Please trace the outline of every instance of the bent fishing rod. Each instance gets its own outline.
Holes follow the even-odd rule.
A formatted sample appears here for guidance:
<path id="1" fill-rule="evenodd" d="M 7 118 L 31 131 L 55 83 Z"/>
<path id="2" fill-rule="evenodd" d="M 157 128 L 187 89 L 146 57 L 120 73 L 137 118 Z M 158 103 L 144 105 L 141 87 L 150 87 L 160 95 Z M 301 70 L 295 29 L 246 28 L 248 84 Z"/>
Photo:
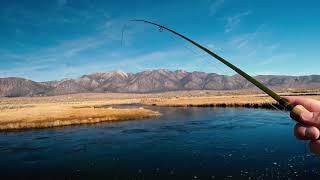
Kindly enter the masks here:
<path id="1" fill-rule="evenodd" d="M 192 44 L 201 49 L 211 56 L 218 60 L 227 66 L 232 69 L 261 90 L 267 94 L 275 100 L 288 111 L 293 111 L 294 114 L 299 114 L 304 110 L 294 108 L 294 107 L 287 99 L 283 98 L 272 90 L 267 87 L 257 80 L 242 70 L 217 54 L 211 51 L 210 50 L 191 39 L 175 31 L 164 26 L 150 21 L 144 20 L 132 20 L 130 21 L 137 22 L 142 22 L 148 24 L 153 25 L 157 27 L 162 31 L 163 29 L 168 31 L 178 36 Z"/>

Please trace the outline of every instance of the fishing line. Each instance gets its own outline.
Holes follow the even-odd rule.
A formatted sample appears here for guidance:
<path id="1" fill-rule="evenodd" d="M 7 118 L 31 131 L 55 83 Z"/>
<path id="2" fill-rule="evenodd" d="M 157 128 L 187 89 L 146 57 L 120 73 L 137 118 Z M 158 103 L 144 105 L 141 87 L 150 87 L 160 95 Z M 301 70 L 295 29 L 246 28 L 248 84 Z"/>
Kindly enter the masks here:
<path id="1" fill-rule="evenodd" d="M 214 68 L 220 72 L 220 74 L 225 75 L 229 74 L 218 66 L 219 61 L 213 61 L 207 56 L 206 55 L 199 52 L 197 52 L 190 47 L 189 47 L 178 40 L 177 37 L 173 36 L 172 34 L 168 34 L 169 37 L 175 42 L 183 47 L 186 51 L 187 52 L 191 53 L 194 56 L 201 59 L 206 62 L 208 62 L 213 65 Z M 128 26 L 128 23 L 124 24 L 121 30 L 121 47 L 125 46 L 124 45 L 125 37 L 125 32 Z M 276 110 L 285 113 L 282 111 L 271 103 L 266 100 L 265 100 L 270 106 Z M 161 26 L 158 28 L 159 32 L 163 32 L 165 27 Z M 278 103 L 278 104 L 282 109 L 286 109 L 282 104 Z M 239 84 L 240 86 L 240 83 Z"/>
<path id="2" fill-rule="evenodd" d="M 131 22 L 138 22 L 148 24 L 159 28 L 161 32 L 162 31 L 165 30 L 181 38 L 205 52 L 213 58 L 219 61 L 230 68 L 257 87 L 258 88 L 271 97 L 277 102 L 279 103 L 279 106 L 283 106 L 284 110 L 291 111 L 296 117 L 300 116 L 302 111 L 308 111 L 304 108 L 299 106 L 294 106 L 286 99 L 277 94 L 276 92 L 270 89 L 255 78 L 251 76 L 244 71 L 242 70 L 219 55 L 213 52 L 207 48 L 202 45 L 178 32 L 159 24 L 150 21 L 144 20 L 131 20 Z"/>
<path id="3" fill-rule="evenodd" d="M 124 24 L 121 31 L 122 31 L 121 36 L 121 47 L 123 47 L 124 43 L 123 45 L 124 39 L 124 35 L 127 25 L 128 24 Z"/>
<path id="4" fill-rule="evenodd" d="M 228 74 L 227 72 L 222 70 L 222 69 L 217 66 L 217 63 L 219 62 L 215 61 L 209 60 L 207 56 L 204 54 L 202 54 L 198 53 L 191 48 L 185 45 L 181 42 L 179 42 L 176 38 L 171 35 L 168 36 L 172 38 L 172 39 L 183 47 L 188 51 L 185 51 L 189 53 L 191 52 L 194 56 L 203 60 L 210 63 L 211 64 L 216 68 L 216 70 L 220 71 L 220 73 L 224 74 Z"/>
<path id="5" fill-rule="evenodd" d="M 267 87 L 259 81 L 228 61 L 222 57 L 215 53 L 211 51 L 207 48 L 198 43 L 191 39 L 175 31 L 164 26 L 150 21 L 142 20 L 130 20 L 133 22 L 141 22 L 155 26 L 159 28 L 159 29 L 161 33 L 164 29 L 169 32 L 187 41 L 202 50 L 208 54 L 212 57 L 219 61 L 233 70 L 250 82 L 258 88 L 274 99 L 279 105 L 281 107 L 285 110 L 291 111 L 294 114 L 298 116 L 302 113 L 301 112 L 305 111 L 305 108 L 294 107 L 287 99 L 283 98 L 275 92 Z M 273 107 L 273 104 L 269 103 L 272 107 Z M 279 110 L 278 108 L 274 107 L 274 108 Z"/>
<path id="6" fill-rule="evenodd" d="M 273 103 L 268 101 L 269 100 L 265 100 L 265 102 L 266 102 L 270 105 L 276 110 L 285 114 L 288 115 L 288 112 L 282 110 L 285 110 L 287 108 L 281 104 L 277 102 L 277 106 L 280 106 L 278 107 L 276 107 Z M 252 72 L 251 74 L 255 77 L 259 76 L 258 75 L 258 74 Z M 278 108 L 280 107 L 281 109 Z"/>
<path id="7" fill-rule="evenodd" d="M 174 37 L 174 36 L 169 34 L 169 37 L 174 41 L 183 47 L 184 47 L 187 52 L 190 53 L 196 57 L 201 59 L 207 62 L 208 62 L 213 65 L 216 69 L 216 70 L 220 71 L 221 74 L 227 75 L 228 73 L 219 68 L 216 63 L 220 63 L 216 61 L 213 61 L 203 54 L 201 54 L 197 52 L 191 48 L 185 45 Z M 272 104 L 274 103 L 267 101 L 269 100 L 265 100 L 265 102 L 269 104 L 274 110 L 284 113 L 287 115 L 287 113 L 281 110 L 274 105 Z M 281 104 L 277 104 L 282 107 L 280 108 L 286 109 Z M 239 85 L 241 84 L 239 83 L 238 83 Z M 256 76 L 258 75 L 253 75 Z M 161 30 L 160 32 L 162 32 Z"/>
<path id="8" fill-rule="evenodd" d="M 176 38 L 171 35 L 168 36 L 172 38 L 172 39 L 183 47 L 185 48 L 186 52 L 190 53 L 196 57 L 201 59 L 207 62 L 208 62 L 213 65 L 216 69 L 216 70 L 220 71 L 221 74 L 229 74 L 227 73 L 218 67 L 216 63 L 217 63 L 219 62 L 214 62 L 210 60 L 206 59 L 209 58 L 203 54 L 198 53 L 191 48 L 185 45 L 181 42 L 179 42 Z"/>
<path id="9" fill-rule="evenodd" d="M 299 114 L 299 110 L 295 111 L 295 110 L 292 104 L 267 87 L 260 82 L 229 62 L 223 58 L 209 50 L 209 49 L 199 44 L 185 36 L 174 31 L 161 25 L 149 21 L 141 20 L 132 20 L 134 21 L 147 23 L 158 27 L 160 32 L 163 32 L 164 29 L 180 37 L 201 49 L 222 63 L 226 65 L 230 68 L 232 69 L 257 87 L 278 102 L 279 106 L 283 108 L 285 110 L 293 111 L 293 113 L 295 113 Z M 200 58 L 205 60 L 208 61 L 208 59 L 203 56 L 200 55 L 191 49 L 184 45 L 183 46 L 183 47 L 199 57 Z M 123 44 L 123 39 L 124 37 L 125 25 L 122 30 L 122 35 L 121 44 Z M 281 112 L 285 113 L 276 107 L 271 103 L 267 101 L 273 108 Z M 214 65 L 218 70 L 223 71 L 219 68 L 218 68 L 214 63 Z M 307 152 L 305 148 L 305 150 L 305 155 Z M 209 63 L 212 63 L 211 59 Z M 224 73 L 222 74 L 226 74 L 228 73 Z M 173 39 L 176 41 L 178 40 Z"/>
<path id="10" fill-rule="evenodd" d="M 229 74 L 225 71 L 224 71 L 217 66 L 217 63 L 219 62 L 215 61 L 215 62 L 209 59 L 208 58 L 208 57 L 202 54 L 198 53 L 191 48 L 185 45 L 181 42 L 177 40 L 174 36 L 169 34 L 169 37 L 186 49 L 188 53 L 190 53 L 196 57 L 201 59 L 207 62 L 208 62 L 213 65 L 216 69 L 217 70 L 221 72 L 219 73 L 226 74 L 224 75 Z M 266 102 L 275 110 L 286 114 L 287 115 L 287 113 L 284 113 L 286 112 L 280 110 L 280 109 L 273 105 L 274 104 L 266 100 L 264 101 Z M 284 108 L 283 105 L 281 108 L 285 109 Z M 280 103 L 279 105 L 281 106 Z M 256 76 L 255 74 L 254 76 Z"/>
<path id="11" fill-rule="evenodd" d="M 177 38 L 170 34 L 168 34 L 169 37 L 178 44 L 179 44 L 187 50 L 186 52 L 190 53 L 191 52 L 196 57 L 206 61 L 213 65 L 221 74 L 228 74 L 227 72 L 223 70 L 219 67 L 218 66 L 219 61 L 215 61 L 209 60 L 209 57 L 204 54 L 197 53 L 196 51 L 189 47 L 185 45 L 177 39 Z M 127 23 L 122 26 L 121 40 L 121 47 L 125 46 L 124 45 L 125 31 L 127 27 L 128 23 Z M 159 32 L 163 32 L 163 27 L 159 27 Z M 131 22 L 133 21 L 128 21 Z"/>

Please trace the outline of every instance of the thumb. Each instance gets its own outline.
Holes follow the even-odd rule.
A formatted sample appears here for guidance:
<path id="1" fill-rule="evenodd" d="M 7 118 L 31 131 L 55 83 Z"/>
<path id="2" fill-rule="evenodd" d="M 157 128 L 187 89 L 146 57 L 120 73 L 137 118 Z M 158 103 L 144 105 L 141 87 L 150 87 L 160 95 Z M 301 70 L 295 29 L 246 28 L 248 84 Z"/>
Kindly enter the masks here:
<path id="1" fill-rule="evenodd" d="M 305 125 L 318 127 L 319 129 L 320 125 L 320 117 L 319 112 L 311 112 L 309 111 L 301 105 L 296 105 L 291 112 L 290 116 L 295 120 Z"/>

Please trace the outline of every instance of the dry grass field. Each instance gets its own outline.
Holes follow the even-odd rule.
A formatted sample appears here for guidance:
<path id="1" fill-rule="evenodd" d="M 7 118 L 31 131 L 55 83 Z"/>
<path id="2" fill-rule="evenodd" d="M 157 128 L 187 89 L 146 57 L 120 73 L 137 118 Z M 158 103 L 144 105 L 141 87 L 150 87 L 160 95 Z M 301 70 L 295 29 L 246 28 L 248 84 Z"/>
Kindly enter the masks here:
<path id="1" fill-rule="evenodd" d="M 41 97 L 28 97 L 6 98 L 0 98 L 0 130 L 39 128 L 43 128 L 61 126 L 109 121 L 127 120 L 140 119 L 148 117 L 159 116 L 159 112 L 154 111 L 143 108 L 114 108 L 113 105 L 126 104 L 134 104 L 177 107 L 192 106 L 205 107 L 209 106 L 232 107 L 258 107 L 271 108 L 276 102 L 266 95 L 243 91 L 226 91 L 222 92 L 216 91 L 178 91 L 174 92 L 147 94 L 101 93 L 94 93 Z M 320 95 L 314 92 L 310 93 L 306 92 L 292 92 L 290 93 L 282 93 L 282 95 L 298 95 L 320 100 Z"/>
<path id="2" fill-rule="evenodd" d="M 96 101 L 87 101 L 83 100 L 79 101 L 71 100 L 72 101 L 52 102 L 45 102 L 47 99 L 29 98 L 12 98 L 0 101 L 0 130 L 22 129 L 37 128 L 44 128 L 60 126 L 94 123 L 108 121 L 131 120 L 159 116 L 161 113 L 142 108 L 113 108 L 110 104 L 124 103 L 126 102 L 120 100 L 115 103 L 111 101 L 103 102 L 98 100 Z"/>
<path id="3" fill-rule="evenodd" d="M 270 96 L 256 94 L 258 95 L 230 95 L 210 96 L 184 97 L 162 98 L 149 98 L 141 100 L 141 103 L 144 104 L 156 106 L 180 107 L 185 107 L 189 106 L 198 107 L 206 107 L 210 106 L 215 107 L 215 106 L 220 107 L 258 107 L 271 108 L 277 104 L 276 101 L 269 97 Z M 320 100 L 320 95 L 303 95 L 306 97 L 315 99 Z"/>

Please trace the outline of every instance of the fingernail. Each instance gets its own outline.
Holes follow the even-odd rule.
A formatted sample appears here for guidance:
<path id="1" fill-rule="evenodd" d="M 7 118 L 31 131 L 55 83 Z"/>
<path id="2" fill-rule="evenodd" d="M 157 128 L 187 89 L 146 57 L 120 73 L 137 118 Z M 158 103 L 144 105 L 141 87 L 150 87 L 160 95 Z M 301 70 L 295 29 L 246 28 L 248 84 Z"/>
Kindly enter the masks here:
<path id="1" fill-rule="evenodd" d="M 315 140 L 319 138 L 319 130 L 317 128 L 313 127 L 310 127 L 306 129 L 305 134 L 306 137 L 311 140 Z"/>
<path id="2" fill-rule="evenodd" d="M 313 140 L 314 138 L 314 136 L 311 130 L 307 128 L 305 132 L 305 137 L 308 139 Z"/>
<path id="3" fill-rule="evenodd" d="M 313 118 L 313 114 L 309 112 L 305 112 L 301 113 L 301 118 L 304 120 L 309 120 Z"/>

